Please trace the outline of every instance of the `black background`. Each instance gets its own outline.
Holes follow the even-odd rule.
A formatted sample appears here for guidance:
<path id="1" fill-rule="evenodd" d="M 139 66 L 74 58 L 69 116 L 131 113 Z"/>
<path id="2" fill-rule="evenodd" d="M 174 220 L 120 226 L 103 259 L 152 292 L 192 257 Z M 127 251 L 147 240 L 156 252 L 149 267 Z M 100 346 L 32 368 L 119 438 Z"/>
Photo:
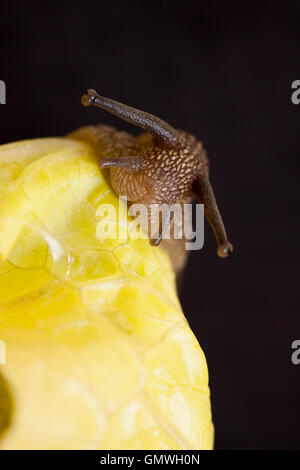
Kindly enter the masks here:
<path id="1" fill-rule="evenodd" d="M 224 260 L 217 258 L 215 241 L 210 229 L 206 227 L 204 249 L 191 255 L 184 280 L 181 297 L 185 313 L 206 354 L 209 367 L 217 449 L 300 449 L 300 367 L 291 363 L 291 341 L 300 338 L 299 310 L 295 309 L 299 286 L 297 281 L 298 223 L 296 219 L 297 160 L 299 153 L 299 129 L 300 107 L 291 103 L 291 82 L 300 78 L 299 48 L 300 32 L 300 2 L 201 2 L 158 2 L 24 2 L 1 5 L 0 24 L 0 77 L 7 85 L 7 104 L 0 107 L 0 143 L 34 137 L 62 135 L 83 125 L 102 122 L 135 132 L 132 128 L 102 111 L 80 107 L 81 92 L 91 87 L 105 95 L 160 116 L 175 126 L 193 133 L 204 142 L 210 156 L 212 181 L 229 236 L 235 247 L 234 257 Z"/>

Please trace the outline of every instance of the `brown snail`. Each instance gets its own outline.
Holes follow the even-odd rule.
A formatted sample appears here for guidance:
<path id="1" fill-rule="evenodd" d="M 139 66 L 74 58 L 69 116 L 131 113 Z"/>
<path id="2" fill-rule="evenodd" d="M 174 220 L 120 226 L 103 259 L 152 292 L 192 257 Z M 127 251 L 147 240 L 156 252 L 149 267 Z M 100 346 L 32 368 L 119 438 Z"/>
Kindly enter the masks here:
<path id="1" fill-rule="evenodd" d="M 141 128 L 147 132 L 135 137 L 125 132 L 120 132 L 108 126 L 101 125 L 84 127 L 72 133 L 72 137 L 87 140 L 94 145 L 99 154 L 99 164 L 102 169 L 108 168 L 110 172 L 111 185 L 116 193 L 121 196 L 126 196 L 130 202 L 146 204 L 146 206 L 166 204 L 170 207 L 174 203 L 184 204 L 192 201 L 195 196 L 204 207 L 204 213 L 215 234 L 218 246 L 218 255 L 223 258 L 227 257 L 234 249 L 228 239 L 209 178 L 209 165 L 206 152 L 202 144 L 193 136 L 185 131 L 176 129 L 157 117 L 150 114 L 101 96 L 94 89 L 89 89 L 83 94 L 81 102 L 85 106 L 97 106 L 132 124 Z M 181 240 L 162 240 L 165 231 L 172 221 L 172 211 L 168 211 L 163 215 L 157 235 L 149 242 L 156 246 L 162 241 L 163 248 L 170 252 L 174 267 L 177 272 L 182 268 L 186 256 L 182 247 Z"/>

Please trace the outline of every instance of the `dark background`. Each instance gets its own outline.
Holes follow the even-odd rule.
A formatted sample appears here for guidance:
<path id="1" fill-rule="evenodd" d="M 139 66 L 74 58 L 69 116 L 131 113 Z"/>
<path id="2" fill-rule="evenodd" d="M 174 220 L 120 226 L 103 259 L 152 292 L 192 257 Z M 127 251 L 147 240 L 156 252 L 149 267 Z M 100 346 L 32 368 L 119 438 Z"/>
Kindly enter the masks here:
<path id="1" fill-rule="evenodd" d="M 204 142 L 210 156 L 212 181 L 229 236 L 236 249 L 231 259 L 222 260 L 216 257 L 216 244 L 210 229 L 206 227 L 204 249 L 191 255 L 184 280 L 181 297 L 185 313 L 206 354 L 209 367 L 217 449 L 300 449 L 300 367 L 291 363 L 291 341 L 300 338 L 300 321 L 296 302 L 299 286 L 297 281 L 298 223 L 296 219 L 296 164 L 299 154 L 299 129 L 300 107 L 291 103 L 291 82 L 300 78 L 300 13 L 299 2 L 220 2 L 180 2 L 180 6 L 139 1 L 123 2 L 38 2 L 2 3 L 0 18 L 0 78 L 7 84 L 7 104 L 0 107 L 0 143 L 34 137 L 62 135 L 83 125 L 100 122 L 136 131 L 103 111 L 81 108 L 80 97 L 83 90 L 92 87 L 105 95 L 148 111 L 194 134 Z"/>

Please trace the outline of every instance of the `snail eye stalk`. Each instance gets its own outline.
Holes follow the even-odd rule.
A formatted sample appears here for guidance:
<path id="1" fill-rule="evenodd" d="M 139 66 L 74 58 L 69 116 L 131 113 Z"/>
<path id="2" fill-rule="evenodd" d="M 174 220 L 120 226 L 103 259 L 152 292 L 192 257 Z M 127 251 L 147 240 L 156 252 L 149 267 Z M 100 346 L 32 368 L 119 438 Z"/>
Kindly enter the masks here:
<path id="1" fill-rule="evenodd" d="M 174 128 L 164 121 L 153 115 L 126 105 L 105 97 L 100 96 L 95 90 L 89 89 L 82 96 L 81 101 L 84 106 L 94 106 L 99 107 L 124 120 L 151 133 L 161 140 L 165 143 L 170 145 L 174 145 L 178 142 L 179 134 Z"/>

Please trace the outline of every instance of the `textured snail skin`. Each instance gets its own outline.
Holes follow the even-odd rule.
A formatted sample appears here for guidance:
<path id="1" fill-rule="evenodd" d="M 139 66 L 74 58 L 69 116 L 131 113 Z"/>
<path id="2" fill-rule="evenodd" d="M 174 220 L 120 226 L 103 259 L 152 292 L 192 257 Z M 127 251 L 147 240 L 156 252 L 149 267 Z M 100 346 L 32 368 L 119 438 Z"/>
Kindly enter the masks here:
<path id="1" fill-rule="evenodd" d="M 70 139 L 49 138 L 14 143 L 0 147 L 0 339 L 6 343 L 7 363 L 0 366 L 0 449 L 211 449 L 213 445 L 213 429 L 209 395 L 207 367 L 204 355 L 183 314 L 176 294 L 174 273 L 167 255 L 160 247 L 152 247 L 142 233 L 136 240 L 130 237 L 125 241 L 113 236 L 102 238 L 98 228 L 101 204 L 107 203 L 117 207 L 118 199 L 101 172 L 94 148 L 85 143 Z"/>
<path id="2" fill-rule="evenodd" d="M 83 127 L 70 134 L 71 138 L 92 144 L 99 159 L 99 164 L 102 169 L 110 168 L 108 181 L 117 195 L 127 196 L 128 200 L 144 204 L 147 208 L 149 213 L 153 204 L 159 205 L 166 202 L 170 205 L 179 202 L 181 206 L 192 201 L 193 197 L 190 187 L 190 174 L 198 170 L 207 171 L 208 162 L 202 144 L 198 142 L 192 137 L 187 137 L 190 142 L 190 150 L 202 154 L 202 159 L 198 162 L 192 155 L 185 152 L 183 148 L 175 151 L 171 146 L 157 146 L 155 138 L 149 133 L 135 137 L 126 132 L 121 132 L 109 126 L 98 125 Z M 184 269 L 188 253 L 185 249 L 185 239 L 172 239 L 162 239 L 161 246 L 170 256 L 174 270 L 178 274 Z M 124 166 L 129 158 L 131 167 L 136 171 L 128 171 Z M 114 161 L 118 161 L 118 167 L 114 166 Z M 109 165 L 102 164 L 109 161 Z"/>

